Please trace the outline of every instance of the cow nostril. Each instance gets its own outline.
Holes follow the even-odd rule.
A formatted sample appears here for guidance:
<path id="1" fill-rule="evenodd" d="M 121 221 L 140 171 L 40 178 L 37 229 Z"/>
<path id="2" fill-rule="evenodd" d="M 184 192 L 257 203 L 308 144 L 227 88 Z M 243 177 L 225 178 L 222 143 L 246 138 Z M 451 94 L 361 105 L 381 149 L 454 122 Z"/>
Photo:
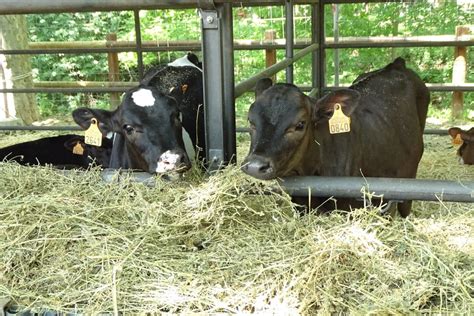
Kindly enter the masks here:
<path id="1" fill-rule="evenodd" d="M 271 167 L 269 162 L 265 162 L 267 163 L 262 164 L 258 169 L 259 172 L 261 173 L 265 173 L 271 171 Z"/>

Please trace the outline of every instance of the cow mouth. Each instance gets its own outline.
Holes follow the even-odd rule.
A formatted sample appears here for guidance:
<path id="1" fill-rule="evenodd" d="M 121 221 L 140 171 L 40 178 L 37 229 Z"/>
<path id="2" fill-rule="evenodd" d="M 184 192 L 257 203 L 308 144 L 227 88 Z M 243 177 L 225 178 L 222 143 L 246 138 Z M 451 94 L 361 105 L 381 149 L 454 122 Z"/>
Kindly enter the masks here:
<path id="1" fill-rule="evenodd" d="M 186 154 L 173 152 L 169 150 L 160 156 L 155 170 L 154 171 L 158 174 L 169 174 L 174 173 L 181 174 L 185 172 L 191 168 L 191 164 Z"/>

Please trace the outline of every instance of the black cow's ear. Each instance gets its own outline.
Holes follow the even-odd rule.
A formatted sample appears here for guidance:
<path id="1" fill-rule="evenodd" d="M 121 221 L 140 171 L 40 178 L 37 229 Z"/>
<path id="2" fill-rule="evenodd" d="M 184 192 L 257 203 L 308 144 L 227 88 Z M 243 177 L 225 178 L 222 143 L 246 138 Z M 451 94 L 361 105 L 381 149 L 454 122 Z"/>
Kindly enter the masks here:
<path id="1" fill-rule="evenodd" d="M 272 79 L 268 78 L 262 78 L 256 83 L 255 92 L 255 98 L 256 98 L 273 85 Z"/>
<path id="2" fill-rule="evenodd" d="M 460 128 L 456 127 L 451 127 L 453 128 L 449 128 L 448 131 L 449 135 L 454 139 L 455 139 L 457 135 L 462 133 L 462 130 Z"/>
<path id="3" fill-rule="evenodd" d="M 64 146 L 67 150 L 73 152 L 75 146 L 79 144 L 84 148 L 84 138 L 80 136 L 76 136 L 78 137 L 73 137 L 64 142 Z"/>
<path id="4" fill-rule="evenodd" d="M 79 108 L 72 112 L 73 119 L 78 125 L 84 129 L 88 129 L 91 123 L 91 119 L 95 118 L 99 123 L 99 128 L 104 136 L 111 132 L 119 132 L 122 130 L 116 126 L 118 125 L 114 123 L 114 116 L 115 112 L 108 111 L 99 109 Z"/>
<path id="5" fill-rule="evenodd" d="M 332 116 L 334 112 L 334 107 L 336 103 L 340 104 L 345 115 L 350 116 L 354 111 L 359 104 L 360 97 L 360 93 L 354 90 L 350 89 L 344 89 L 332 92 L 313 103 L 312 112 L 312 118 L 314 124 L 329 120 Z"/>

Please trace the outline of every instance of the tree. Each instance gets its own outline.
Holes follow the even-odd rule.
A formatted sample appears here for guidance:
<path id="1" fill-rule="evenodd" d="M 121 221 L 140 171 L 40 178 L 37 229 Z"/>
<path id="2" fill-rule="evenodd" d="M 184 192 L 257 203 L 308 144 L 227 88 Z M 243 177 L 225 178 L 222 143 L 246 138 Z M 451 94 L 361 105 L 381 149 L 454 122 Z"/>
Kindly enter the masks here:
<path id="1" fill-rule="evenodd" d="M 3 88 L 23 88 L 32 86 L 32 70 L 30 57 L 26 55 L 0 55 L 0 86 Z M 0 96 L 0 118 L 5 118 L 16 117 L 22 120 L 25 124 L 29 124 L 39 119 L 39 113 L 34 94 L 16 93 L 14 95 L 1 93 Z M 23 49 L 27 47 L 28 43 L 28 34 L 25 16 L 13 15 L 4 15 L 0 17 L 0 45 L 1 49 Z"/>

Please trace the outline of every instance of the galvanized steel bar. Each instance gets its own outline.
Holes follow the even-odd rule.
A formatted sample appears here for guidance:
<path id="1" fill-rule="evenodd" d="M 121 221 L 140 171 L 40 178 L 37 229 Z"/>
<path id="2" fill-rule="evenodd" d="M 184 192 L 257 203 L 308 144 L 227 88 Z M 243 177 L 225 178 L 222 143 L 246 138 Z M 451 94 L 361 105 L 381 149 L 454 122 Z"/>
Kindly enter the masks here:
<path id="1" fill-rule="evenodd" d="M 294 196 L 309 196 L 351 198 L 360 198 L 364 196 L 361 192 L 365 187 L 365 192 L 379 196 L 382 195 L 385 200 L 413 200 L 436 201 L 469 202 L 474 202 L 474 181 L 457 181 L 435 180 L 413 179 L 379 178 L 339 177 L 308 177 L 294 177 L 284 178 L 281 183 L 285 191 Z"/>
<path id="2" fill-rule="evenodd" d="M 236 163 L 237 156 L 236 145 L 237 147 L 236 138 L 235 100 L 234 93 L 234 59 L 233 36 L 233 21 L 232 6 L 229 2 L 219 7 L 218 11 L 221 16 L 222 37 L 223 77 L 223 102 L 223 110 L 224 144 L 224 163 Z"/>
<path id="3" fill-rule="evenodd" d="M 319 45 L 317 52 L 317 58 L 316 69 L 315 71 L 317 75 L 316 80 L 316 85 L 313 85 L 313 88 L 316 88 L 318 92 L 317 95 L 318 97 L 322 97 L 323 88 L 325 87 L 325 47 L 324 14 L 324 4 L 320 1 L 317 5 L 317 10 L 313 13 L 313 17 L 315 20 L 315 26 L 316 40 Z"/>
<path id="4" fill-rule="evenodd" d="M 464 46 L 474 46 L 474 35 L 470 35 L 464 36 L 460 39 L 453 35 L 439 35 L 437 36 L 395 37 L 340 37 L 337 43 L 330 37 L 326 38 L 326 47 L 330 48 L 334 48 L 342 43 L 348 48 L 352 48 L 352 44 L 368 48 L 373 47 L 397 47 L 401 46 L 412 47 Z M 86 41 L 84 42 L 29 42 L 30 48 L 24 49 L 0 50 L 0 54 L 16 55 L 21 54 L 69 54 L 92 53 L 131 52 L 136 51 L 136 43 L 129 41 L 119 41 L 110 47 L 106 47 L 105 41 Z M 146 52 L 167 51 L 171 50 L 176 51 L 199 51 L 201 48 L 199 41 L 174 41 L 163 43 L 155 41 L 142 41 L 142 51 Z M 234 50 L 285 49 L 285 39 L 277 39 L 271 42 L 256 40 L 241 40 L 237 39 L 234 43 Z M 313 36 L 312 39 L 296 39 L 294 42 L 294 49 L 300 49 L 305 47 L 312 43 L 315 43 Z M 316 18 L 312 17 L 312 21 L 316 21 Z M 50 49 L 47 44 L 52 44 Z M 90 47 L 84 47 L 84 45 L 90 45 Z M 311 29 L 314 31 L 315 27 Z"/>
<path id="5" fill-rule="evenodd" d="M 317 97 L 319 92 L 318 75 L 319 77 L 318 71 L 317 73 L 318 67 L 318 49 L 312 52 L 311 60 L 312 70 L 311 77 L 312 75 L 312 84 L 311 86 L 313 93 L 312 97 Z M 312 4 L 311 7 L 311 44 L 319 44 L 318 30 L 316 22 L 317 16 L 318 4 Z"/>
<path id="6" fill-rule="evenodd" d="M 70 131 L 83 130 L 78 126 L 36 126 L 32 125 L 22 126 L 4 126 L 0 125 L 0 130 L 7 131 L 14 131 L 29 130 L 33 131 L 37 130 L 60 131 Z M 448 130 L 442 129 L 425 129 L 424 132 L 425 135 L 437 135 L 444 136 L 448 135 Z M 246 133 L 250 132 L 250 128 L 246 127 L 235 127 L 235 133 Z"/>
<path id="7" fill-rule="evenodd" d="M 22 14 L 45 13 L 74 12 L 112 11 L 131 10 L 175 9 L 198 8 L 197 0 L 136 0 L 132 1 L 128 0 L 66 0 L 61 1 L 43 0 L 1 0 L 0 14 Z M 280 5 L 284 4 L 284 0 L 277 1 L 275 0 L 251 0 L 243 1 L 221 0 L 213 0 L 217 4 L 230 3 L 235 6 L 265 6 Z M 295 0 L 295 4 L 304 4 L 315 3 L 319 0 Z"/>
<path id="8" fill-rule="evenodd" d="M 286 58 L 293 58 L 294 42 L 294 18 L 293 5 L 292 0 L 286 0 L 285 7 L 285 36 L 286 40 L 285 55 Z M 286 67 L 286 83 L 293 83 L 294 79 L 293 77 L 294 69 L 293 64 L 291 64 Z"/>
<path id="9" fill-rule="evenodd" d="M 219 169 L 224 164 L 225 158 L 224 152 L 225 148 L 224 132 L 225 128 L 224 123 L 224 93 L 223 64 L 224 60 L 223 55 L 223 39 L 222 34 L 223 32 L 221 11 L 223 11 L 220 4 L 219 10 L 200 10 L 202 31 L 203 70 L 205 122 L 207 151 L 206 155 L 208 164 L 211 171 Z"/>
<path id="10" fill-rule="evenodd" d="M 253 89 L 257 81 L 263 78 L 268 78 L 280 71 L 284 69 L 289 65 L 295 62 L 309 53 L 318 49 L 319 45 L 315 43 L 310 45 L 294 54 L 293 58 L 287 58 L 280 62 L 272 66 L 267 68 L 248 79 L 243 81 L 236 85 L 235 90 L 235 96 L 236 98 L 240 96 L 244 93 Z"/>
<path id="11" fill-rule="evenodd" d="M 135 28 L 136 46 L 137 60 L 138 74 L 138 78 L 140 82 L 143 77 L 144 72 L 143 57 L 142 47 L 141 34 L 141 27 L 140 23 L 139 10 L 134 10 L 134 24 Z"/>

